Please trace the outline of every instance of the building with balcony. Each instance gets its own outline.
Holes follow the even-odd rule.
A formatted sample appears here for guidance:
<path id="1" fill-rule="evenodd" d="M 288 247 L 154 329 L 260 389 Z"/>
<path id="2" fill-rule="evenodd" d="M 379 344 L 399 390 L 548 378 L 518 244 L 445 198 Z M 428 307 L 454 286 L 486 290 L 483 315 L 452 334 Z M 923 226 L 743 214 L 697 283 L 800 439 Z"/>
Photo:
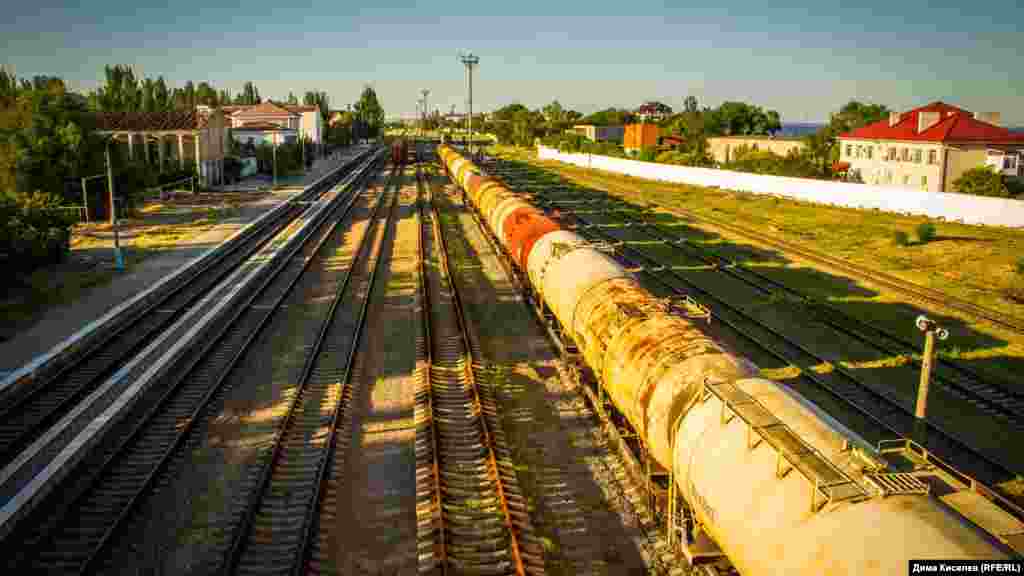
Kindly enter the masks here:
<path id="1" fill-rule="evenodd" d="M 953 184 L 966 170 L 985 165 L 991 166 L 1005 176 L 1022 177 L 1021 159 L 1024 154 L 1024 134 L 1013 132 L 999 125 L 1000 117 L 998 113 L 977 114 L 940 102 L 936 102 L 905 112 L 893 112 L 889 118 L 839 135 L 840 161 L 849 164 L 851 172 L 856 171 L 866 184 L 887 185 L 937 192 L 953 192 Z"/>

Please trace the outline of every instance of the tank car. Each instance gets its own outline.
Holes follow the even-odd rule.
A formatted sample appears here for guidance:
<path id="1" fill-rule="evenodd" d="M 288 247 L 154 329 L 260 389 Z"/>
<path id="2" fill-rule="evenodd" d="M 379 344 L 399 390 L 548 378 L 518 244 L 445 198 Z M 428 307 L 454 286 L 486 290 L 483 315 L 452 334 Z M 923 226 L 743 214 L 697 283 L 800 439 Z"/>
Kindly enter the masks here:
<path id="1" fill-rule="evenodd" d="M 565 230 L 520 196 L 444 144 L 437 152 L 448 172 L 562 327 L 562 333 L 573 341 L 611 400 L 632 425 L 652 459 L 673 473 L 673 491 L 681 495 L 694 522 L 690 537 L 712 539 L 741 574 L 888 574 L 905 571 L 910 559 L 943 558 L 1005 558 L 1006 548 L 927 493 L 921 482 L 880 468 L 868 455 L 874 449 L 801 397 L 775 382 L 757 377 L 757 366 L 720 346 L 694 322 L 675 313 L 643 288 L 632 274 L 574 232 Z M 888 481 L 902 487 L 901 491 L 873 489 Z"/>

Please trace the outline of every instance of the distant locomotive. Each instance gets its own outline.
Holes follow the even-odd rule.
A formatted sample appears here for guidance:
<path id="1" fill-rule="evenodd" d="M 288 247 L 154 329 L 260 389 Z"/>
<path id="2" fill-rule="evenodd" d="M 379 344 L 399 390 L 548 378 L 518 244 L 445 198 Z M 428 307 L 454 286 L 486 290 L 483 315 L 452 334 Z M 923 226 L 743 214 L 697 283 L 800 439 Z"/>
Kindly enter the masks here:
<path id="1" fill-rule="evenodd" d="M 408 160 L 408 151 L 409 153 L 408 141 L 404 138 L 400 138 L 392 142 L 391 147 L 391 156 L 392 162 L 396 165 L 405 164 Z"/>
<path id="2" fill-rule="evenodd" d="M 580 236 L 566 229 L 444 144 L 437 151 L 450 176 L 463 190 L 515 264 L 525 272 L 532 289 L 557 319 L 564 337 L 571 339 L 619 411 L 630 421 L 651 457 L 674 475 L 674 488 L 686 503 L 690 518 L 687 558 L 697 562 L 699 543 L 711 537 L 741 574 L 836 575 L 880 575 L 906 571 L 909 559 L 942 558 L 1003 558 L 1009 555 L 995 540 L 928 495 L 926 485 L 906 474 L 890 473 L 863 442 L 806 400 L 775 382 L 757 377 L 757 366 L 725 350 L 688 319 L 670 310 L 639 284 L 632 274 Z"/>

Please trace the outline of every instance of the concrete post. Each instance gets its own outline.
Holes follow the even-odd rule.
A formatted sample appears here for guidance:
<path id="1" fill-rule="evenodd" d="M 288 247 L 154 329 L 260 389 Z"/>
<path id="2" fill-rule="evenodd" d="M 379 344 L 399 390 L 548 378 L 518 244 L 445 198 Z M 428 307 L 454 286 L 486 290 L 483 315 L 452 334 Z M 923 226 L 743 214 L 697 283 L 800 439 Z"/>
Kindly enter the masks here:
<path id="1" fill-rule="evenodd" d="M 948 331 L 940 327 L 933 321 L 922 315 L 916 319 L 916 325 L 925 335 L 925 346 L 922 361 L 922 367 L 915 411 L 915 417 L 922 422 L 926 417 L 930 378 L 934 355 L 935 338 L 942 340 L 948 339 Z"/>
<path id="2" fill-rule="evenodd" d="M 925 342 L 924 355 L 922 359 L 922 368 L 918 393 L 915 411 L 915 418 L 922 419 L 926 418 L 927 400 L 929 388 L 935 335 L 933 331 L 928 331 L 925 335 Z"/>
<path id="3" fill-rule="evenodd" d="M 128 137 L 128 142 L 129 160 L 134 161 L 133 138 L 133 134 L 129 132 L 127 135 Z"/>
<path id="4" fill-rule="evenodd" d="M 184 135 L 179 133 L 178 136 L 178 156 L 180 168 L 183 169 L 185 168 L 184 139 Z"/>
<path id="5" fill-rule="evenodd" d="M 193 133 L 195 145 L 195 158 L 197 174 L 200 179 L 200 184 L 202 184 L 206 181 L 203 178 L 200 156 L 200 139 L 199 132 Z"/>
<path id="6" fill-rule="evenodd" d="M 159 170 L 162 173 L 164 169 L 165 158 L 165 154 L 163 137 L 159 135 L 157 137 L 158 148 Z"/>

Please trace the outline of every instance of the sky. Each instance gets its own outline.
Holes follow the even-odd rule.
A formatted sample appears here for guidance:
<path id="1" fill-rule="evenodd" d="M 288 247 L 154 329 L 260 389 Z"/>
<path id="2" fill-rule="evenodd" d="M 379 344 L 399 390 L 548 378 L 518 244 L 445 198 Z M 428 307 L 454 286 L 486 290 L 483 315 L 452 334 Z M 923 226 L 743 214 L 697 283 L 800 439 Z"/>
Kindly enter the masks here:
<path id="1" fill-rule="evenodd" d="M 1005 125 L 1024 125 L 1024 4 L 1017 0 L 956 1 L 828 0 L 809 2 L 722 0 L 707 2 L 614 2 L 562 0 L 404 2 L 378 0 L 365 6 L 346 0 L 320 2 L 251 0 L 233 5 L 189 0 L 162 2 L 99 0 L 63 3 L 35 0 L 8 3 L 0 28 L 4 44 L 0 64 L 11 66 L 20 77 L 44 74 L 63 76 L 75 90 L 91 90 L 101 82 L 104 64 L 127 63 L 146 76 L 163 75 L 171 85 L 203 81 L 238 92 L 246 79 L 255 82 L 262 96 L 278 99 L 310 89 L 325 90 L 336 109 L 355 102 L 364 84 L 373 85 L 388 115 L 414 115 L 420 89 L 430 89 L 430 109 L 463 111 L 466 100 L 466 71 L 456 57 L 468 49 L 481 58 L 474 77 L 474 110 L 488 111 L 517 101 L 534 109 L 557 99 L 564 106 L 586 113 L 610 106 L 633 108 L 652 98 L 679 109 L 686 95 L 695 95 L 703 107 L 729 100 L 745 101 L 778 111 L 785 122 L 819 122 L 851 99 L 881 103 L 898 110 L 940 100 L 975 111 L 1000 111 Z"/>

